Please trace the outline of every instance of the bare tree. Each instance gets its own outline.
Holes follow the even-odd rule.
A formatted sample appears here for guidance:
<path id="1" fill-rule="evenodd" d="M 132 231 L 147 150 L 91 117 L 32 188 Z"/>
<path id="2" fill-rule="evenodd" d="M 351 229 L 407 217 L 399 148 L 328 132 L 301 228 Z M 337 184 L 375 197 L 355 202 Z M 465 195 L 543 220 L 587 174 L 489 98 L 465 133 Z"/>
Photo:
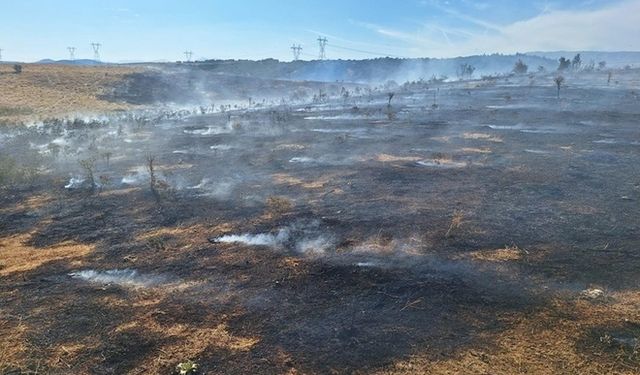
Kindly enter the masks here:
<path id="1" fill-rule="evenodd" d="M 149 174 L 150 179 L 149 181 L 150 185 L 150 189 L 154 195 L 158 196 L 157 185 L 157 178 L 155 172 L 154 165 L 155 157 L 151 155 L 146 156 L 147 167 Z"/>
<path id="2" fill-rule="evenodd" d="M 466 63 L 462 63 L 457 69 L 456 73 L 459 79 L 463 79 L 466 77 L 471 78 L 476 68 L 470 64 Z"/>
<path id="3" fill-rule="evenodd" d="M 107 166 L 107 168 L 110 164 L 110 160 L 113 154 L 111 151 L 105 151 L 107 152 L 103 152 L 101 155 L 105 161 Z"/>
<path id="4" fill-rule="evenodd" d="M 557 98 L 560 99 L 560 92 L 561 86 L 565 80 L 563 76 L 559 75 L 554 80 L 555 83 L 557 87 Z"/>
<path id="5" fill-rule="evenodd" d="M 391 101 L 395 95 L 395 93 L 393 92 L 391 92 L 387 94 L 388 96 L 388 107 L 392 106 L 391 105 Z"/>

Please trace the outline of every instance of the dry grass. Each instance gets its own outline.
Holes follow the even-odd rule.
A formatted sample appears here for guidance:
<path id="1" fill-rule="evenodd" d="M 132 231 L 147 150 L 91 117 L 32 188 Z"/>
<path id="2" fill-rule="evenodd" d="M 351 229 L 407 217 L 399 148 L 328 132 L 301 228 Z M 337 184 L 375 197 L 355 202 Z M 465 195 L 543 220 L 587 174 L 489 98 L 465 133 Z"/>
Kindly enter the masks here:
<path id="1" fill-rule="evenodd" d="M 462 138 L 465 139 L 477 140 L 481 140 L 499 143 L 504 141 L 499 137 L 490 135 L 491 134 L 482 133 L 466 132 L 462 134 Z"/>
<path id="2" fill-rule="evenodd" d="M 54 199 L 53 195 L 48 193 L 44 193 L 28 197 L 24 200 L 15 204 L 15 205 L 0 208 L 0 213 L 4 212 L 21 211 L 34 211 L 39 209 L 52 202 Z"/>
<path id="3" fill-rule="evenodd" d="M 0 238 L 0 279 L 17 275 L 37 269 L 51 262 L 63 260 L 72 265 L 79 266 L 83 263 L 83 258 L 93 251 L 93 246 L 79 244 L 72 241 L 67 241 L 44 248 L 37 248 L 28 244 L 32 234 L 28 232 Z M 15 316 L 8 314 L 0 303 L 0 373 L 8 373 L 17 369 L 25 369 L 27 362 L 36 372 L 40 365 L 29 358 L 30 345 L 27 337 L 30 327 L 24 316 Z M 40 206 L 47 197 L 37 196 L 22 203 L 28 206 Z"/>
<path id="4" fill-rule="evenodd" d="M 278 173 L 272 175 L 273 183 L 291 186 L 298 186 L 303 188 L 312 190 L 315 189 L 320 189 L 324 188 L 341 178 L 346 178 L 349 174 L 339 173 L 329 173 L 319 176 L 313 180 L 304 180 L 300 178 L 284 173 Z"/>
<path id="5" fill-rule="evenodd" d="M 28 347 L 26 337 L 28 330 L 28 326 L 23 322 L 21 317 L 9 316 L 3 313 L 0 308 L 0 373 L 4 374 L 9 372 L 12 369 L 21 368 L 23 363 L 28 360 Z"/>
<path id="6" fill-rule="evenodd" d="M 454 231 L 458 230 L 461 226 L 463 223 L 464 218 L 464 214 L 459 210 L 454 210 L 449 227 L 445 235 L 446 238 L 453 236 Z"/>
<path id="7" fill-rule="evenodd" d="M 461 151 L 465 153 L 473 153 L 488 154 L 494 152 L 489 148 L 477 148 L 466 147 L 461 149 Z"/>
<path id="8" fill-rule="evenodd" d="M 271 217 L 278 217 L 287 213 L 291 211 L 294 206 L 294 202 L 288 198 L 280 196 L 269 196 L 266 201 L 266 213 Z"/>
<path id="9" fill-rule="evenodd" d="M 589 332 L 603 326 L 618 327 L 624 322 L 637 322 L 640 318 L 640 293 L 636 292 L 614 293 L 612 304 L 598 304 L 579 299 L 571 301 L 556 299 L 547 308 L 532 314 L 517 313 L 503 317 L 503 321 L 509 328 L 493 337 L 489 337 L 495 346 L 491 348 L 477 348 L 467 349 L 452 357 L 441 359 L 430 357 L 428 352 L 415 354 L 409 359 L 400 361 L 377 373 L 380 374 L 490 374 L 503 375 L 520 374 L 638 374 L 640 370 L 640 361 L 636 358 L 629 358 L 629 353 L 600 341 L 595 337 L 589 338 Z"/>
<path id="10" fill-rule="evenodd" d="M 380 162 L 413 162 L 418 161 L 422 159 L 421 157 L 411 156 L 399 156 L 386 154 L 382 153 L 384 154 L 380 154 L 376 155 L 375 160 L 376 160 Z"/>
<path id="11" fill-rule="evenodd" d="M 98 97 L 108 92 L 114 85 L 123 80 L 125 75 L 136 72 L 137 68 L 114 66 L 76 66 L 25 64 L 21 74 L 13 74 L 11 65 L 0 65 L 0 122 L 8 123 L 22 121 L 33 121 L 44 118 L 65 116 L 71 114 L 91 114 L 130 109 L 132 106 L 122 103 L 111 103 Z"/>
<path id="12" fill-rule="evenodd" d="M 81 264 L 83 257 L 87 255 L 93 250 L 92 246 L 76 243 L 72 241 L 66 241 L 47 248 L 38 248 L 28 245 L 31 234 L 21 234 L 0 238 L 0 276 L 6 276 L 35 269 L 49 262 L 63 259 L 73 264 Z"/>
<path id="13" fill-rule="evenodd" d="M 475 251 L 468 254 L 469 257 L 476 260 L 495 262 L 513 261 L 520 260 L 526 252 L 515 245 L 511 245 L 500 249 L 484 250 Z"/>

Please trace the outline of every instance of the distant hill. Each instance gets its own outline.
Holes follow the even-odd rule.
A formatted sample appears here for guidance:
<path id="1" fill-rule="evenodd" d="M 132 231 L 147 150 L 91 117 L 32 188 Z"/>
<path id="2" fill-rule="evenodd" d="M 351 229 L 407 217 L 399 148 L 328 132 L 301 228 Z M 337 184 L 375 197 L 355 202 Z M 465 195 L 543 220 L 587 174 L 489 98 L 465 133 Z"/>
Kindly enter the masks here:
<path id="1" fill-rule="evenodd" d="M 257 61 L 247 60 L 209 60 L 190 65 L 215 73 L 274 79 L 308 80 L 330 82 L 340 81 L 365 83 L 370 82 L 381 82 L 393 80 L 399 83 L 422 79 L 427 80 L 434 76 L 456 79 L 458 68 L 463 64 L 468 64 L 476 68 L 473 77 L 479 78 L 484 75 L 491 75 L 511 72 L 517 59 L 522 59 L 534 72 L 540 66 L 547 70 L 554 70 L 558 67 L 556 60 L 543 57 L 518 54 L 514 55 L 494 54 L 442 59 L 424 58 L 407 59 L 393 58 L 382 58 L 362 60 L 320 60 L 283 62 L 273 59 L 269 59 Z"/>
<path id="2" fill-rule="evenodd" d="M 71 65 L 103 65 L 104 63 L 96 60 L 88 59 L 65 60 L 60 60 L 44 59 L 36 62 L 36 63 L 41 64 L 48 64 Z"/>
<path id="3" fill-rule="evenodd" d="M 557 61 L 560 57 L 573 58 L 576 54 L 580 53 L 582 62 L 585 63 L 592 61 L 596 64 L 601 61 L 606 61 L 608 67 L 619 68 L 629 65 L 634 67 L 636 66 L 640 66 L 640 52 L 625 51 L 615 52 L 591 51 L 562 51 L 542 52 L 538 51 L 536 52 L 527 52 L 526 55 L 533 56 L 538 56 L 552 59 Z"/>

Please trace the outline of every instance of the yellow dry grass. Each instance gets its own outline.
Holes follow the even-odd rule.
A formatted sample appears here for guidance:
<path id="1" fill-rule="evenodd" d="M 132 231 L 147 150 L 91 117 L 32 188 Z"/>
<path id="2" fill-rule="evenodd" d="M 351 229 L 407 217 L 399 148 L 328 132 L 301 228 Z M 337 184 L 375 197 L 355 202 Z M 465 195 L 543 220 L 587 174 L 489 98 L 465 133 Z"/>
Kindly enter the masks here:
<path id="1" fill-rule="evenodd" d="M 138 71 L 139 69 L 130 67 L 118 66 L 76 66 L 56 65 L 24 64 L 22 74 L 14 74 L 11 65 L 0 65 L 0 121 L 5 123 L 22 121 L 27 122 L 49 117 L 59 117 L 74 114 L 93 114 L 128 109 L 132 107 L 124 103 L 114 103 L 98 98 L 116 84 L 124 79 L 125 75 Z"/>
<path id="2" fill-rule="evenodd" d="M 468 254 L 468 257 L 477 260 L 494 262 L 513 261 L 521 259 L 525 252 L 516 246 L 508 246 L 504 248 L 500 249 L 482 250 L 472 252 Z"/>
<path id="3" fill-rule="evenodd" d="M 376 155 L 375 160 L 376 160 L 380 162 L 407 162 L 418 161 L 422 159 L 421 157 L 413 156 L 399 156 L 386 154 L 382 153 L 384 154 L 380 154 Z"/>
<path id="4" fill-rule="evenodd" d="M 466 132 L 462 134 L 462 138 L 465 139 L 477 140 L 481 140 L 500 143 L 504 141 L 499 137 L 493 136 L 489 134 L 483 133 Z"/>
<path id="5" fill-rule="evenodd" d="M 461 151 L 465 153 L 474 153 L 487 154 L 492 153 L 492 150 L 488 148 L 476 148 L 466 147 L 461 149 Z"/>
<path id="6" fill-rule="evenodd" d="M 340 173 L 330 173 L 319 176 L 316 180 L 306 181 L 300 178 L 284 173 L 277 173 L 272 175 L 273 183 L 291 186 L 299 186 L 306 189 L 321 189 L 340 178 L 345 178 L 348 174 Z"/>
<path id="7" fill-rule="evenodd" d="M 22 210 L 25 211 L 33 211 L 43 207 L 47 204 L 53 202 L 54 198 L 51 194 L 45 193 L 28 197 L 24 200 L 13 205 L 2 208 L 0 208 L 0 212 L 13 212 Z"/>
<path id="8" fill-rule="evenodd" d="M 223 322 L 215 324 L 209 327 L 197 326 L 177 323 L 169 326 L 158 323 L 153 315 L 162 314 L 161 310 L 156 309 L 143 316 L 138 316 L 133 320 L 116 328 L 115 334 L 130 332 L 143 331 L 148 334 L 160 336 L 166 339 L 165 343 L 156 351 L 140 361 L 140 365 L 144 367 L 148 373 L 160 373 L 159 369 L 163 368 L 172 367 L 180 360 L 194 359 L 205 353 L 217 350 L 223 350 L 233 352 L 247 352 L 261 340 L 257 337 L 239 337 L 230 333 L 227 324 Z M 136 369 L 130 373 L 137 373 Z"/>
<path id="9" fill-rule="evenodd" d="M 37 248 L 28 244 L 31 234 L 26 233 L 0 238 L 0 276 L 4 277 L 15 273 L 27 271 L 35 269 L 49 262 L 65 259 L 72 264 L 81 264 L 83 257 L 87 255 L 93 250 L 93 246 L 78 243 L 71 241 L 62 242 L 46 248 Z"/>
<path id="10" fill-rule="evenodd" d="M 279 216 L 288 212 L 291 211 L 294 206 L 294 202 L 290 199 L 286 197 L 278 196 L 269 196 L 266 201 L 266 209 L 268 213 L 274 216 Z"/>
<path id="11" fill-rule="evenodd" d="M 640 317 L 640 291 L 616 293 L 611 296 L 614 302 L 610 304 L 598 304 L 583 300 L 553 300 L 547 308 L 531 314 L 517 313 L 503 317 L 504 323 L 508 325 L 508 329 L 493 336 L 487 336 L 494 346 L 486 349 L 473 348 L 464 350 L 452 357 L 444 359 L 428 358 L 428 352 L 417 353 L 408 359 L 400 361 L 377 373 L 381 375 L 402 374 L 493 374 L 500 375 L 523 374 L 598 374 L 637 374 L 640 370 L 640 365 L 625 363 L 625 358 L 621 356 L 616 359 L 586 352 L 584 346 L 578 345 L 580 341 L 590 329 L 606 325 L 615 326 L 625 321 L 638 321 Z"/>
<path id="12" fill-rule="evenodd" d="M 11 368 L 19 368 L 22 362 L 27 360 L 28 347 L 26 337 L 28 331 L 28 327 L 19 317 L 7 316 L 0 308 L 0 374 Z"/>

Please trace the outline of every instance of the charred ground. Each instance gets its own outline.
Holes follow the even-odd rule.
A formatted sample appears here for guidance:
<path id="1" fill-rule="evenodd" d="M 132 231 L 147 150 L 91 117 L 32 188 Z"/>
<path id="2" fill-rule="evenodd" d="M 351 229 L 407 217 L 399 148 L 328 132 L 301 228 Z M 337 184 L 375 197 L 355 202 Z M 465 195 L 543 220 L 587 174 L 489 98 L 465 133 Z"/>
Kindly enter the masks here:
<path id="1" fill-rule="evenodd" d="M 640 331 L 637 241 L 640 212 L 638 73 L 628 70 L 608 87 L 606 73 L 570 77 L 559 101 L 550 76 L 398 87 L 389 107 L 387 89 L 345 93 L 337 85 L 308 90 L 306 104 L 259 106 L 215 113 L 139 114 L 92 122 L 58 123 L 6 130 L 1 139 L 4 152 L 19 159 L 18 166 L 34 168 L 29 181 L 5 189 L 0 208 L 0 297 L 0 372 L 9 373 L 36 371 L 48 373 L 169 373 L 180 360 L 195 359 L 206 373 L 636 373 L 639 367 L 637 348 Z M 90 160 L 97 187 L 87 186 L 87 172 L 76 161 Z M 158 184 L 151 189 L 147 166 L 151 156 Z"/>

